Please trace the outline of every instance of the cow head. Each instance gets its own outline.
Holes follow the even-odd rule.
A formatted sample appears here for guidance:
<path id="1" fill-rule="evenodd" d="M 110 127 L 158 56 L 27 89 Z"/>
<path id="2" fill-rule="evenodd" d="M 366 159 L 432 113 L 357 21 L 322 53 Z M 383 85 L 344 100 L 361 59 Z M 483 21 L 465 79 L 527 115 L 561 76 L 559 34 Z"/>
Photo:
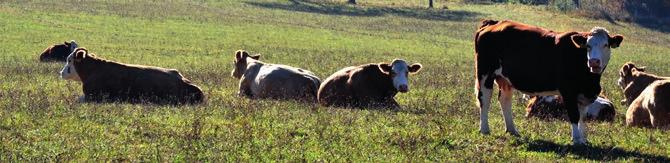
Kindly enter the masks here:
<path id="1" fill-rule="evenodd" d="M 397 91 L 405 93 L 409 91 L 408 80 L 408 74 L 413 74 L 418 72 L 422 68 L 421 64 L 417 63 L 410 65 L 407 64 L 406 61 L 399 59 L 395 59 L 391 64 L 385 63 L 380 63 L 379 68 L 383 73 L 391 76 L 393 80 L 393 85 Z"/>
<path id="2" fill-rule="evenodd" d="M 623 35 L 618 35 L 610 36 L 608 31 L 604 28 L 600 27 L 594 27 L 589 34 L 576 34 L 571 36 L 573 43 L 579 48 L 587 48 L 587 57 L 588 59 L 587 64 L 591 73 L 602 74 L 605 68 L 606 68 L 611 57 L 611 53 L 610 49 L 619 47 L 619 46 L 623 40 Z"/>
<path id="3" fill-rule="evenodd" d="M 90 58 L 92 54 L 89 54 L 87 50 L 84 48 L 78 48 L 73 51 L 75 52 L 70 53 L 66 59 L 66 63 L 64 67 L 60 72 L 60 75 L 62 79 L 68 80 L 81 81 L 81 79 L 74 65 L 80 63 L 89 56 Z"/>
<path id="4" fill-rule="evenodd" d="M 622 67 L 619 72 L 620 77 L 619 78 L 617 81 L 617 85 L 621 87 L 621 89 L 625 89 L 627 85 L 631 83 L 632 82 L 634 78 L 633 74 L 635 73 L 633 72 L 643 72 L 645 71 L 645 67 L 636 67 L 634 63 L 630 62 L 626 62 Z"/>
<path id="5" fill-rule="evenodd" d="M 240 78 L 242 77 L 245 72 L 247 68 L 247 59 L 250 58 L 255 60 L 259 60 L 260 56 L 261 55 L 250 55 L 247 51 L 243 50 L 239 50 L 235 52 L 234 67 L 233 71 L 231 72 L 231 76 L 232 76 L 239 79 Z"/>
<path id="6" fill-rule="evenodd" d="M 62 44 L 58 44 L 51 46 L 43 51 L 39 57 L 40 61 L 55 61 L 53 60 L 60 61 L 64 61 L 67 56 L 75 49 L 78 47 L 77 43 L 73 40 L 69 41 L 71 42 L 67 42 L 67 41 Z"/>
<path id="7" fill-rule="evenodd" d="M 607 99 L 602 97 L 598 97 L 593 103 L 587 106 L 587 111 L 586 118 L 590 120 L 607 121 L 611 122 L 614 121 L 615 115 L 615 109 L 613 103 L 611 102 Z"/>

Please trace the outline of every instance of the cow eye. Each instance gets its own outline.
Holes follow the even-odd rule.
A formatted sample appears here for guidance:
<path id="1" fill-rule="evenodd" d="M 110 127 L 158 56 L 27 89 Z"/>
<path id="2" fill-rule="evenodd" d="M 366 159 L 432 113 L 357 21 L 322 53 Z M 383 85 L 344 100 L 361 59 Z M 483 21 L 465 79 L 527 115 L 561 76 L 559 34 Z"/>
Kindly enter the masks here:
<path id="1" fill-rule="evenodd" d="M 608 47 L 608 44 L 606 44 L 602 47 Z"/>

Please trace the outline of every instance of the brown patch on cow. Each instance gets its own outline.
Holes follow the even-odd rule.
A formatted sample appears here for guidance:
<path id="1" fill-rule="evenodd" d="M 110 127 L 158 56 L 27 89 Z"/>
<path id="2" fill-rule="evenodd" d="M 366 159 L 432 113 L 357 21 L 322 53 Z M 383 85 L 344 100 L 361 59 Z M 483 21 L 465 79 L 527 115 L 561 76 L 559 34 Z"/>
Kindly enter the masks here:
<path id="1" fill-rule="evenodd" d="M 98 102 L 121 102 L 142 103 L 146 102 L 160 104 L 192 104 L 204 102 L 205 98 L 202 90 L 176 70 L 149 66 L 125 64 L 107 60 L 98 57 L 90 53 L 84 48 L 77 48 L 74 55 L 73 64 L 80 79 L 81 79 L 85 101 Z"/>
<path id="2" fill-rule="evenodd" d="M 39 55 L 39 59 L 41 62 L 56 61 L 61 62 L 65 62 L 68 55 L 72 52 L 71 49 L 71 43 L 67 42 L 62 43 L 64 44 L 56 44 L 48 47 Z"/>

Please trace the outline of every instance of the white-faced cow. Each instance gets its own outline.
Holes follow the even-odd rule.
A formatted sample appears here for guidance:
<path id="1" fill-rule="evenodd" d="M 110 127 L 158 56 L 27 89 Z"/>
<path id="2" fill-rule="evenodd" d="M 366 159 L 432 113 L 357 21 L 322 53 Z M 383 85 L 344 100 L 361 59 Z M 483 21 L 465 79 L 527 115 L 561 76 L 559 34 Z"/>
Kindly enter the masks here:
<path id="1" fill-rule="evenodd" d="M 644 68 L 640 67 L 636 67 L 633 63 L 629 62 L 622 66 L 619 76 L 618 84 L 623 90 L 625 98 L 622 102 L 629 105 L 626 116 L 626 124 L 629 126 L 647 127 L 666 128 L 670 128 L 670 100 L 670 78 L 657 76 L 652 74 L 646 73 Z"/>
<path id="2" fill-rule="evenodd" d="M 61 78 L 68 80 L 81 81 L 84 95 L 79 100 L 83 102 L 124 102 L 139 103 L 144 102 L 160 104 L 192 104 L 204 102 L 204 95 L 200 88 L 193 84 L 176 70 L 156 67 L 137 65 L 124 64 L 99 58 L 84 48 L 78 48 L 67 57 L 66 64 L 60 73 Z"/>
<path id="3" fill-rule="evenodd" d="M 610 35 L 608 31 L 600 27 L 595 27 L 589 32 L 566 32 L 560 33 L 533 26 L 511 21 L 484 20 L 475 35 L 475 47 L 476 95 L 480 110 L 480 132 L 484 134 L 490 134 L 488 115 L 494 82 L 498 85 L 500 92 L 499 98 L 507 132 L 514 135 L 519 135 L 513 122 L 512 108 L 512 91 L 517 90 L 530 95 L 561 95 L 564 101 L 572 127 L 573 144 L 584 144 L 588 141 L 585 136 L 586 126 L 582 121 L 586 115 L 586 106 L 592 103 L 601 91 L 600 82 L 601 75 L 607 66 L 611 54 L 609 49 L 618 47 L 623 40 L 623 35 Z"/>
<path id="4" fill-rule="evenodd" d="M 393 97 L 399 92 L 409 92 L 409 87 L 408 78 L 409 74 L 417 73 L 422 67 L 419 63 L 408 65 L 406 61 L 400 59 L 396 59 L 391 63 L 374 63 L 357 66 L 347 67 L 336 72 L 326 79 L 320 87 L 318 94 L 319 103 L 324 106 L 361 107 L 390 108 L 398 108 L 399 106 Z"/>
<path id="5" fill-rule="evenodd" d="M 234 78 L 240 79 L 238 95 L 253 98 L 288 99 L 292 99 L 316 102 L 316 94 L 321 80 L 311 72 L 306 70 L 289 66 L 277 64 L 270 64 L 259 61 L 260 55 L 250 55 L 247 51 L 239 50 L 235 52 L 234 65 L 235 67 L 231 74 Z"/>
<path id="6" fill-rule="evenodd" d="M 39 59 L 41 62 L 54 61 L 65 62 L 68 55 L 72 53 L 78 46 L 76 42 L 73 40 L 69 41 L 71 42 L 67 42 L 67 41 L 62 44 L 56 44 L 51 46 L 46 49 L 40 54 Z"/>

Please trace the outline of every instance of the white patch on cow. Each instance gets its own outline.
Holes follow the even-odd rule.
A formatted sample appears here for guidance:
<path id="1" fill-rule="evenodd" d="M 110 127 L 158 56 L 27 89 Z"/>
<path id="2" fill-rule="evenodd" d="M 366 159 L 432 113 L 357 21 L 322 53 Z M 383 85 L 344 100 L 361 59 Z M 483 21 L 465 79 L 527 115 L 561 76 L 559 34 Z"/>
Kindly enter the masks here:
<path id="1" fill-rule="evenodd" d="M 623 79 L 621 76 L 617 81 L 617 85 L 622 89 L 626 88 L 625 87 L 623 80 Z"/>
<path id="2" fill-rule="evenodd" d="M 597 118 L 598 117 L 601 110 L 607 107 L 609 107 L 609 103 L 611 103 L 606 99 L 599 97 L 593 103 L 587 106 L 587 117 Z"/>
<path id="3" fill-rule="evenodd" d="M 506 131 L 507 132 L 513 135 L 519 135 L 518 131 L 516 130 L 515 125 L 513 121 L 512 102 L 513 93 L 513 89 L 507 90 L 502 90 L 501 88 L 500 93 L 499 100 L 501 107 L 504 120 L 505 121 Z"/>
<path id="4" fill-rule="evenodd" d="M 477 94 L 478 101 L 480 105 L 480 133 L 486 134 L 490 134 L 490 130 L 488 120 L 488 112 L 490 107 L 492 92 L 492 88 L 490 89 L 485 87 L 485 82 L 488 77 L 489 76 L 485 75 L 476 83 L 480 84 L 477 86 L 480 90 L 476 90 L 478 95 Z M 481 93 L 481 97 L 480 98 L 479 93 Z"/>
<path id="5" fill-rule="evenodd" d="M 573 123 L 571 124 L 572 132 L 573 144 L 577 145 L 580 144 L 586 144 L 586 140 L 583 136 L 581 131 L 580 130 L 578 126 L 578 124 Z"/>
<path id="6" fill-rule="evenodd" d="M 76 70 L 75 71 L 75 66 L 73 65 L 75 53 L 73 50 L 68 56 L 66 60 L 66 63 L 64 67 L 60 72 L 60 76 L 61 78 L 66 80 L 81 81 L 81 80 Z"/>
<path id="7" fill-rule="evenodd" d="M 602 73 L 607 66 L 611 56 L 608 31 L 604 28 L 600 27 L 596 27 L 591 30 L 591 34 L 587 39 L 587 49 L 588 61 L 587 62 L 591 72 L 592 73 L 602 74 Z M 599 63 L 599 65 L 592 65 L 591 60 L 597 60 Z M 593 66 L 598 66 L 596 67 Z"/>
<path id="8" fill-rule="evenodd" d="M 393 84 L 396 89 L 402 92 L 404 91 L 405 92 L 409 91 L 408 76 L 409 71 L 408 66 L 406 62 L 402 60 L 395 60 L 392 64 L 392 71 L 393 71 L 395 75 L 393 78 Z M 405 87 L 403 88 L 401 90 L 401 87 Z"/>

